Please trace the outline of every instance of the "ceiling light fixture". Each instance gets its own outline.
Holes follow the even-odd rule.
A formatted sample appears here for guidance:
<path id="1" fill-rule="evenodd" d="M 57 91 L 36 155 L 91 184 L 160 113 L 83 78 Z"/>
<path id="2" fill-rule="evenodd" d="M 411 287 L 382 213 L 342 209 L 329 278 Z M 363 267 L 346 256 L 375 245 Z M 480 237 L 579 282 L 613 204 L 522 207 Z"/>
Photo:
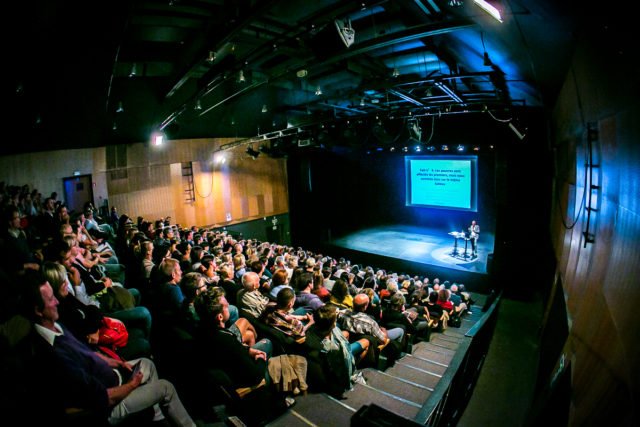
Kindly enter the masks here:
<path id="1" fill-rule="evenodd" d="M 365 98 L 363 98 L 365 97 L 361 98 L 360 102 L 360 106 L 363 107 L 366 105 L 365 102 Z"/>
<path id="2" fill-rule="evenodd" d="M 339 19 L 335 19 L 334 23 L 337 30 L 340 38 L 347 48 L 353 44 L 355 40 L 355 30 L 352 28 L 350 19 L 343 20 Z"/>
<path id="3" fill-rule="evenodd" d="M 216 57 L 216 53 L 213 51 L 209 51 L 208 53 L 207 62 L 212 63 L 215 61 Z"/>
<path id="4" fill-rule="evenodd" d="M 502 23 L 503 21 L 500 14 L 499 10 L 485 0 L 474 0 L 475 5 L 476 4 L 491 16 L 498 21 Z"/>
<path id="5" fill-rule="evenodd" d="M 124 112 L 123 104 L 122 101 L 119 101 L 118 104 L 118 106 L 116 110 L 116 113 L 120 113 Z"/>
<path id="6" fill-rule="evenodd" d="M 396 67 L 395 66 L 392 72 L 392 77 L 397 78 L 400 74 L 399 69 Z"/>
<path id="7" fill-rule="evenodd" d="M 240 83 L 244 83 L 246 80 L 244 75 L 243 70 L 240 70 L 238 76 L 238 82 Z"/>
<path id="8" fill-rule="evenodd" d="M 263 104 L 261 111 L 263 113 L 267 113 L 268 111 L 267 105 L 265 104 Z"/>
<path id="9" fill-rule="evenodd" d="M 321 96 L 323 94 L 322 90 L 320 86 L 317 86 L 316 90 L 315 91 L 315 95 L 317 96 Z"/>
<path id="10" fill-rule="evenodd" d="M 152 145 L 155 146 L 159 146 L 163 144 L 164 142 L 164 134 L 161 132 L 155 132 L 152 136 Z"/>

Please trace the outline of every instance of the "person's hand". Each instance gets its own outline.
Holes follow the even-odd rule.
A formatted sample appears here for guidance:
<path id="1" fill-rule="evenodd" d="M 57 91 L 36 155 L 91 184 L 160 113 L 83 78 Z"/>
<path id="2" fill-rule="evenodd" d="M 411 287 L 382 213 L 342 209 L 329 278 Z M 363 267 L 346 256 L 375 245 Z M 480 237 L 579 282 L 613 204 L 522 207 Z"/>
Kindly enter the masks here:
<path id="1" fill-rule="evenodd" d="M 265 352 L 257 349 L 249 348 L 249 353 L 254 359 L 255 360 L 262 359 L 266 361 L 267 360 L 267 356 Z"/>
<path id="2" fill-rule="evenodd" d="M 143 376 L 143 372 L 139 372 L 132 376 L 132 377 L 127 384 L 129 384 L 132 388 L 133 389 L 137 388 L 142 382 Z"/>
<path id="3" fill-rule="evenodd" d="M 69 279 L 70 281 L 73 286 L 79 286 L 82 282 L 79 270 L 77 268 L 73 266 L 69 266 L 67 270 L 68 270 Z"/>
<path id="4" fill-rule="evenodd" d="M 108 277 L 104 277 L 102 281 L 105 287 L 112 287 L 113 285 L 113 284 L 112 280 Z"/>

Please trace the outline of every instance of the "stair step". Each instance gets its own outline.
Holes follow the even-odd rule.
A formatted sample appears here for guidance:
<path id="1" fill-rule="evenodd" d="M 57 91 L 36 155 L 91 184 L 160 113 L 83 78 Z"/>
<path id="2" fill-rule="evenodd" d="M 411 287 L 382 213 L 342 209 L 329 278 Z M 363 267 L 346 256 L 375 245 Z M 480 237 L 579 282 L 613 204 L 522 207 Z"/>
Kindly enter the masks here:
<path id="1" fill-rule="evenodd" d="M 353 389 L 345 394 L 346 397 L 345 404 L 356 409 L 360 409 L 363 405 L 368 405 L 373 403 L 398 415 L 412 420 L 417 414 L 422 406 L 395 396 L 367 385 L 356 384 Z"/>
<path id="2" fill-rule="evenodd" d="M 457 338 L 461 339 L 465 338 L 465 334 L 459 331 L 455 328 L 447 328 L 446 330 L 439 334 L 439 336 L 448 336 Z"/>
<path id="3" fill-rule="evenodd" d="M 454 344 L 459 344 L 464 339 L 450 334 L 443 333 L 433 337 L 433 340 L 437 341 L 448 342 Z M 431 342 L 432 340 L 428 341 Z"/>
<path id="4" fill-rule="evenodd" d="M 430 340 L 429 344 L 439 347 L 451 350 L 455 352 L 458 348 L 460 344 L 451 342 L 445 340 L 440 338 L 439 336 L 435 336 Z"/>
<path id="5" fill-rule="evenodd" d="M 381 372 L 370 368 L 363 371 L 364 376 L 368 385 L 375 388 L 389 393 L 420 405 L 424 403 L 432 392 L 426 387 L 418 383 L 408 379 L 394 376 L 386 372 Z"/>
<path id="6" fill-rule="evenodd" d="M 412 355 L 425 359 L 440 363 L 448 366 L 454 355 L 450 353 L 446 352 L 438 351 L 438 348 L 423 346 L 414 347 L 414 352 L 413 350 Z"/>
<path id="7" fill-rule="evenodd" d="M 435 340 L 435 339 L 427 343 L 423 343 L 420 345 L 414 347 L 414 351 L 420 348 L 424 348 L 430 350 L 434 352 L 443 354 L 452 357 L 456 354 L 456 350 L 445 347 L 439 341 Z"/>
<path id="8" fill-rule="evenodd" d="M 396 362 L 401 364 L 410 366 L 421 369 L 425 371 L 433 373 L 442 376 L 448 367 L 442 364 L 411 355 L 407 355 L 401 359 Z"/>
<path id="9" fill-rule="evenodd" d="M 336 426 L 345 425 L 349 425 L 352 416 L 356 410 L 340 401 L 329 396 L 323 393 L 316 393 L 296 397 L 296 404 L 284 414 L 267 425 L 274 427 L 335 425 Z"/>
<path id="10" fill-rule="evenodd" d="M 408 365 L 396 363 L 392 368 L 387 369 L 386 373 L 401 378 L 423 385 L 432 391 L 441 379 L 441 375 Z"/>

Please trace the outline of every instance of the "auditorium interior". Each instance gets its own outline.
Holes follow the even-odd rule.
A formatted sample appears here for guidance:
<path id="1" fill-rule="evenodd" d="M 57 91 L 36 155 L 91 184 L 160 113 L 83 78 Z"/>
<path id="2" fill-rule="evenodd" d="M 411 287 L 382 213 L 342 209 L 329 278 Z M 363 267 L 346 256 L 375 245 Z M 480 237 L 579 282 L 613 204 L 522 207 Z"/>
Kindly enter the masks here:
<path id="1" fill-rule="evenodd" d="M 363 370 L 366 383 L 356 384 L 341 400 L 320 392 L 296 396 L 296 404 L 265 424 L 273 426 L 517 426 L 639 425 L 640 345 L 634 311 L 640 303 L 640 58 L 631 20 L 616 10 L 622 5 L 536 0 L 139 0 L 110 2 L 40 1 L 8 3 L 5 30 L 5 141 L 0 147 L 0 183 L 37 189 L 44 198 L 55 191 L 73 214 L 90 201 L 105 218 L 114 207 L 120 215 L 226 232 L 238 239 L 272 243 L 397 274 L 462 283 L 475 301 L 459 326 L 431 332 L 429 340 L 406 347 L 396 363 Z M 220 415 L 220 401 L 210 403 L 219 412 L 201 425 L 244 425 L 242 414 Z M 193 391 L 174 380 L 187 409 Z M 3 396 L 2 412 L 13 411 Z M 427 168 L 443 172 L 426 178 Z M 479 233 L 472 233 L 470 222 L 477 221 Z"/>

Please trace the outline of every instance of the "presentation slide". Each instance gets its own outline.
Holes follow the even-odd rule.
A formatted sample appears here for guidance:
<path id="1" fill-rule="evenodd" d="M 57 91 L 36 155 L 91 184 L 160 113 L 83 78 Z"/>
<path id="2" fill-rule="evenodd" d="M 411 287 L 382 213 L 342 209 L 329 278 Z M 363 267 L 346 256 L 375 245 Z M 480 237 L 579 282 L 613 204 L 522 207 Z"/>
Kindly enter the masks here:
<path id="1" fill-rule="evenodd" d="M 406 186 L 406 206 L 412 206 L 460 210 L 477 211 L 476 202 L 477 156 L 406 156 L 405 160 Z"/>

